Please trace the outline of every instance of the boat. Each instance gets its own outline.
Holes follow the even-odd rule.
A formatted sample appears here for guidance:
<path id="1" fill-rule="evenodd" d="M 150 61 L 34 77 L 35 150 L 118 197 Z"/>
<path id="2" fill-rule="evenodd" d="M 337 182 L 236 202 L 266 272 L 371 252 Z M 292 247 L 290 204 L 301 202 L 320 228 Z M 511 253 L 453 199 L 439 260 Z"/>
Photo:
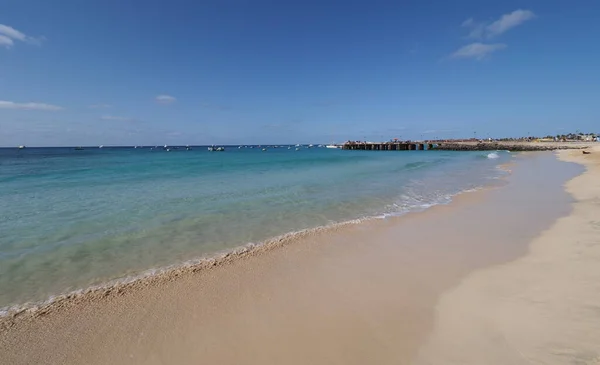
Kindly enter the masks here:
<path id="1" fill-rule="evenodd" d="M 102 145 L 100 145 L 99 148 L 101 149 L 105 146 Z"/>
<path id="2" fill-rule="evenodd" d="M 214 152 L 215 151 L 225 151 L 225 148 L 224 147 L 220 147 L 210 146 L 209 148 L 208 146 L 208 151 Z"/>
<path id="3" fill-rule="evenodd" d="M 27 148 L 23 145 L 21 145 L 17 147 L 19 148 L 17 149 L 23 149 Z"/>
<path id="4" fill-rule="evenodd" d="M 591 154 L 591 152 L 589 151 L 582 151 L 583 154 Z"/>
<path id="5" fill-rule="evenodd" d="M 80 146 L 76 147 L 75 146 L 74 150 L 84 150 L 84 148 Z"/>
<path id="6" fill-rule="evenodd" d="M 326 148 L 331 149 L 336 149 L 340 147 L 336 145 L 335 145 L 327 145 Z"/>

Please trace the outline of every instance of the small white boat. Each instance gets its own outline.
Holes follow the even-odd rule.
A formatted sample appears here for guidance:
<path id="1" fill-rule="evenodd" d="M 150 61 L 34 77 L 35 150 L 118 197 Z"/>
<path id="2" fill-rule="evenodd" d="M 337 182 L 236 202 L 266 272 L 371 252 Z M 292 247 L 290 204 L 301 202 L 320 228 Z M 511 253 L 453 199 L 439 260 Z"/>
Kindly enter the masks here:
<path id="1" fill-rule="evenodd" d="M 17 149 L 23 149 L 27 148 L 23 145 L 21 145 L 17 147 L 19 148 Z"/>
<path id="2" fill-rule="evenodd" d="M 336 149 L 340 147 L 336 145 L 335 145 L 327 145 L 326 148 L 331 149 Z"/>
<path id="3" fill-rule="evenodd" d="M 100 145 L 99 148 L 101 149 L 105 146 L 102 145 Z"/>

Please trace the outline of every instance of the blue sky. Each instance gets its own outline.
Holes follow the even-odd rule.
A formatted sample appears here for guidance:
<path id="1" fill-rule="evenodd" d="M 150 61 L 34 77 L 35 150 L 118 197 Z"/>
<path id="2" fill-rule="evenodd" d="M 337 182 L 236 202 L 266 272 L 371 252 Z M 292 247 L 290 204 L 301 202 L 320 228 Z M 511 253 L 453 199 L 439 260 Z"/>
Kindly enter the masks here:
<path id="1" fill-rule="evenodd" d="M 519 135 L 564 133 L 576 130 L 600 132 L 600 0 L 481 1 L 223 1 L 4 0 L 0 13 L 0 146 L 202 144 L 340 142 L 349 139 L 405 139 Z"/>

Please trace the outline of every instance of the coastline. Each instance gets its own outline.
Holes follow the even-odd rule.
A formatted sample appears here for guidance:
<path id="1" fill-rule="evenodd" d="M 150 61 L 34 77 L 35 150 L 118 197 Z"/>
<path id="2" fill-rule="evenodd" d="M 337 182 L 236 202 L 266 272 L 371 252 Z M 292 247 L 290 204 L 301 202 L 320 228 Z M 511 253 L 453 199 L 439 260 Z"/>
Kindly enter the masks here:
<path id="1" fill-rule="evenodd" d="M 227 264 L 237 260 L 261 254 L 280 247 L 298 242 L 315 235 L 325 235 L 350 226 L 383 220 L 393 220 L 442 205 L 451 204 L 453 200 L 466 194 L 497 188 L 497 181 L 449 194 L 444 198 L 431 203 L 427 202 L 423 205 L 416 204 L 395 212 L 378 213 L 349 220 L 333 222 L 329 224 L 289 232 L 269 238 L 263 241 L 251 242 L 209 253 L 169 265 L 160 266 L 138 271 L 126 276 L 101 279 L 86 286 L 77 287 L 67 290 L 55 292 L 42 299 L 23 301 L 0 306 L 0 329 L 12 326 L 15 322 L 45 315 L 50 312 L 91 300 L 96 300 L 113 294 L 136 289 L 138 287 L 159 284 L 180 276 Z M 506 167 L 513 164 L 513 160 L 519 154 L 512 154 L 507 162 L 498 165 L 495 167 L 508 175 L 494 177 L 500 181 L 508 176 L 510 170 Z"/>
<path id="2" fill-rule="evenodd" d="M 488 185 L 490 178 L 504 174 L 494 166 L 512 158 L 510 153 L 500 153 L 499 159 L 486 159 L 483 153 L 458 154 L 443 152 L 398 154 L 369 154 L 314 149 L 304 154 L 285 151 L 269 154 L 238 151 L 223 155 L 200 151 L 182 154 L 146 154 L 139 151 L 93 151 L 94 160 L 75 152 L 63 150 L 58 156 L 44 149 L 30 157 L 13 150 L 16 169 L 6 171 L 15 179 L 9 179 L 0 200 L 8 202 L 7 217 L 0 224 L 3 235 L 0 246 L 0 310 L 26 303 L 42 303 L 50 298 L 124 279 L 124 281 L 206 258 L 285 236 L 303 235 L 302 231 L 357 219 L 391 216 L 433 205 L 447 203 L 454 194 Z M 52 174 L 40 177 L 27 173 L 27 166 L 34 165 L 43 171 L 45 155 L 60 162 Z M 224 183 L 217 185 L 202 176 L 213 173 Z M 157 179 L 147 179 L 148 170 L 164 170 Z M 132 166 L 118 173 L 109 166 Z M 96 168 L 88 165 L 96 159 L 104 162 Z M 85 174 L 70 174 L 78 168 L 87 168 Z M 75 203 L 68 200 L 75 194 L 81 197 Z M 59 181 L 64 178 L 71 182 L 66 186 Z"/>
<path id="3" fill-rule="evenodd" d="M 510 260 L 523 253 L 523 246 L 489 250 L 461 255 L 471 247 L 460 240 L 460 233 L 450 248 L 436 245 L 433 232 L 406 231 L 409 225 L 424 227 L 436 222 L 443 226 L 449 215 L 461 211 L 470 215 L 491 192 L 482 191 L 460 196 L 452 203 L 407 216 L 340 227 L 332 231 L 309 233 L 294 245 L 283 245 L 285 240 L 276 240 L 273 246 L 285 246 L 278 250 L 260 249 L 234 253 L 244 258 L 238 261 L 231 254 L 163 276 L 155 276 L 152 280 L 137 282 L 134 286 L 65 298 L 51 311 L 30 313 L 29 321 L 20 321 L 28 316 L 18 316 L 0 339 L 0 343 L 14 363 L 36 359 L 41 363 L 50 359 L 64 363 L 97 361 L 158 363 L 161 356 L 182 352 L 187 356 L 178 359 L 184 362 L 191 361 L 196 356 L 215 356 L 236 361 L 248 345 L 228 344 L 237 349 L 231 356 L 218 351 L 224 346 L 218 339 L 231 338 L 249 340 L 245 335 L 258 331 L 260 343 L 255 343 L 256 358 L 266 359 L 275 354 L 259 346 L 267 338 L 277 343 L 272 326 L 292 337 L 299 336 L 293 349 L 286 341 L 279 356 L 286 356 L 314 341 L 305 335 L 311 332 L 310 323 L 337 324 L 339 328 L 326 326 L 325 329 L 338 333 L 349 325 L 377 329 L 376 333 L 391 334 L 398 330 L 387 326 L 389 313 L 413 324 L 402 330 L 406 343 L 393 350 L 387 336 L 382 336 L 383 344 L 353 331 L 344 338 L 327 343 L 331 346 L 310 353 L 320 360 L 335 348 L 359 340 L 371 343 L 370 351 L 363 351 L 365 356 L 377 349 L 382 361 L 393 356 L 407 362 L 433 325 L 430 315 L 439 292 L 455 284 L 456 280 L 474 269 L 496 262 Z M 62 345 L 56 350 L 49 340 L 39 350 L 26 346 L 18 351 L 15 347 L 19 339 L 35 339 L 44 342 L 44 332 L 58 330 Z M 157 350 L 145 355 L 143 350 L 156 347 L 137 346 L 145 341 L 156 344 L 159 329 L 185 340 L 181 343 L 160 343 Z M 425 289 L 407 280 L 424 261 L 432 266 L 440 265 L 435 276 L 419 270 Z M 109 333 L 119 340 L 137 338 L 137 345 L 128 341 L 121 343 L 113 339 L 100 339 L 88 331 Z M 348 315 L 333 321 L 320 311 L 333 308 Z M 286 333 L 281 327 L 291 316 L 296 327 L 301 334 Z M 199 343 L 212 343 L 215 348 L 196 349 L 190 353 L 190 338 Z M 405 285 L 406 292 L 399 295 L 388 292 L 398 279 Z M 324 303 L 316 307 L 306 296 L 307 290 L 315 293 Z M 72 330 L 79 328 L 87 334 L 81 339 L 76 339 L 60 325 Z M 423 245 L 416 247 L 403 242 L 398 246 L 399 235 L 409 241 L 423 239 Z M 153 339 L 141 340 L 139 326 L 146 327 Z M 273 320 L 264 316 L 278 313 L 280 318 L 269 326 L 263 324 Z M 223 328 L 237 328 L 243 326 L 238 334 L 223 333 Z M 202 330 L 190 327 L 189 321 L 206 325 Z M 120 317 L 127 318 L 122 328 L 114 328 Z M 376 285 L 365 280 L 364 275 L 382 281 Z M 391 303 L 406 308 L 405 313 L 399 313 Z M 390 257 L 404 262 L 405 267 L 399 267 Z M 441 230 L 455 231 L 452 222 Z M 111 353 L 98 353 L 98 349 L 114 349 Z M 151 321 L 145 323 L 144 313 L 150 315 Z M 349 316 L 358 312 L 359 322 Z M 299 353 L 297 362 L 308 359 Z M 85 341 L 87 351 L 78 350 Z M 91 344 L 90 340 L 99 348 L 90 350 Z M 448 258 L 455 261 L 452 265 L 445 262 Z M 489 232 L 476 232 L 483 237 Z M 410 293 L 420 298 L 408 298 Z M 51 353 L 42 356 L 43 349 Z M 123 357 L 128 351 L 133 357 Z M 339 278 L 340 271 L 347 277 Z M 338 292 L 342 286 L 347 292 Z"/>
<path id="4" fill-rule="evenodd" d="M 31 319 L 46 315 L 52 311 L 76 305 L 80 302 L 100 299 L 111 295 L 115 293 L 120 294 L 126 291 L 167 282 L 184 275 L 210 269 L 229 264 L 235 261 L 262 254 L 289 244 L 293 244 L 316 235 L 325 235 L 350 226 L 373 223 L 382 220 L 397 219 L 409 214 L 419 213 L 436 206 L 451 204 L 453 200 L 463 195 L 497 188 L 497 186 L 491 185 L 465 190 L 451 196 L 449 202 L 440 202 L 436 204 L 418 209 L 415 207 L 410 210 L 393 214 L 385 214 L 360 218 L 286 233 L 258 243 L 250 243 L 172 265 L 150 269 L 137 274 L 105 281 L 95 285 L 52 295 L 47 300 L 27 302 L 0 308 L 0 330 L 9 328 L 22 319 Z M 514 162 L 508 162 L 496 167 L 510 174 L 509 166 Z"/>

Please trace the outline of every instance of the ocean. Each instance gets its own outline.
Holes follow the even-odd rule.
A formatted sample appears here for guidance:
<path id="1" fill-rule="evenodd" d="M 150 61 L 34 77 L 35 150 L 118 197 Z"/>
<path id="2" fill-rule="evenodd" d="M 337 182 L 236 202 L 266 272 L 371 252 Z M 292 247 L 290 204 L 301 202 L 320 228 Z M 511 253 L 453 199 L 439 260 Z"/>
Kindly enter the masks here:
<path id="1" fill-rule="evenodd" d="M 54 148 L 0 149 L 0 307 L 45 300 L 53 296 L 122 278 L 133 277 L 150 271 L 225 252 L 250 243 L 258 244 L 268 239 L 293 232 L 364 219 L 383 219 L 425 209 L 434 205 L 448 203 L 457 194 L 498 183 L 505 172 L 497 167 L 513 158 L 509 152 L 396 151 L 349 151 L 303 146 L 298 150 L 294 147 L 242 148 L 226 147 L 226 152 L 209 152 L 206 147 L 172 148 L 168 152 L 162 148 Z"/>

